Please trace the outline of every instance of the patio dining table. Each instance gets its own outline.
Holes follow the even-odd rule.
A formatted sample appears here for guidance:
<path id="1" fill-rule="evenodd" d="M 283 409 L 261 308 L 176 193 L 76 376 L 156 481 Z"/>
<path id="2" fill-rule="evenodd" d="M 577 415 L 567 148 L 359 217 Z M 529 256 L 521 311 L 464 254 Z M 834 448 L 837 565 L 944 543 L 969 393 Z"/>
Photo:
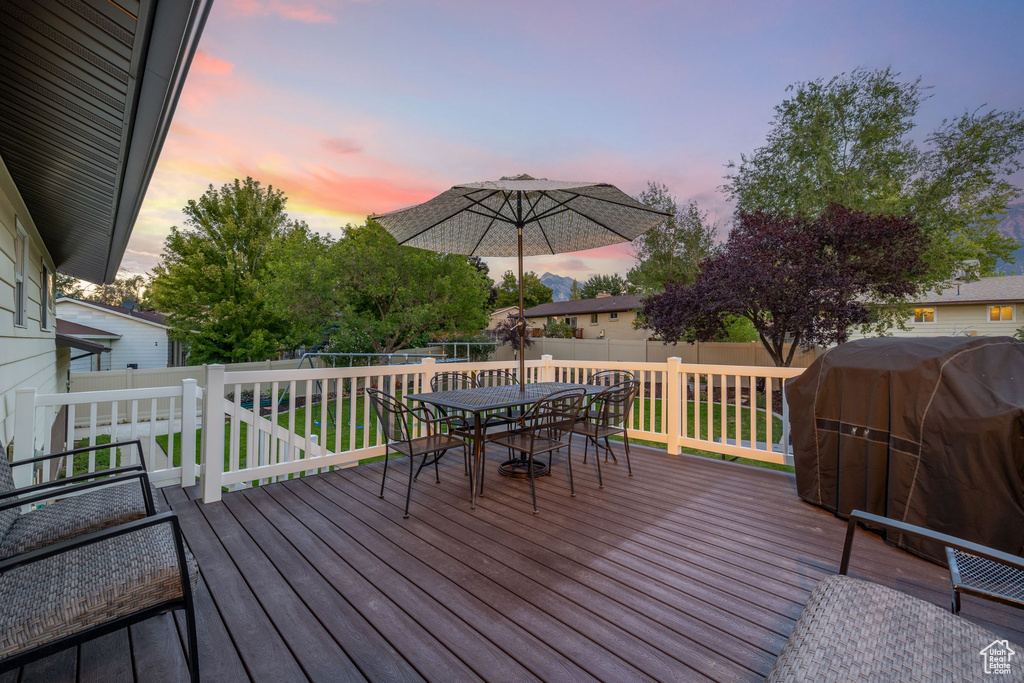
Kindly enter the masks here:
<path id="1" fill-rule="evenodd" d="M 406 396 L 408 400 L 428 404 L 450 411 L 457 411 L 472 415 L 473 447 L 470 470 L 471 506 L 475 509 L 478 492 L 482 490 L 482 465 L 484 446 L 484 426 L 487 414 L 505 409 L 528 406 L 553 393 L 568 389 L 584 389 L 587 395 L 601 393 L 607 386 L 557 382 L 539 382 L 523 385 L 507 385 L 414 394 Z"/>

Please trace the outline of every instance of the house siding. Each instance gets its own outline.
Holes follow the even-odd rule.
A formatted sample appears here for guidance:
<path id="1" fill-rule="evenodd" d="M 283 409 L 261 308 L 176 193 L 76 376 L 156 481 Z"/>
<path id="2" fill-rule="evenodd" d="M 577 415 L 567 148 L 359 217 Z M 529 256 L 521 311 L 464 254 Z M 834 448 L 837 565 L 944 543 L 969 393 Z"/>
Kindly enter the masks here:
<path id="1" fill-rule="evenodd" d="M 60 318 L 121 335 L 120 340 L 98 339 L 94 341 L 111 347 L 111 352 L 102 354 L 101 370 L 123 370 L 131 363 L 138 363 L 138 369 L 163 368 L 168 367 L 168 354 L 170 342 L 165 328 L 144 321 L 131 319 L 121 315 L 70 301 L 59 301 L 57 305 Z M 97 369 L 95 356 L 72 361 L 72 372 L 85 372 Z"/>
<path id="2" fill-rule="evenodd" d="M 44 246 L 34 223 L 2 159 L 0 159 L 0 446 L 5 448 L 13 437 L 15 393 L 18 388 L 35 388 L 41 393 L 53 393 L 66 391 L 68 349 L 56 348 L 52 312 L 50 330 L 41 329 L 40 289 L 43 265 L 54 271 L 54 263 Z M 15 237 L 19 223 L 27 235 L 28 253 L 25 280 L 27 299 L 25 327 L 15 326 Z M 38 434 L 53 418 L 39 412 Z"/>
<path id="3" fill-rule="evenodd" d="M 573 317 L 577 317 L 577 329 L 582 330 L 582 339 L 602 339 L 642 341 L 650 338 L 652 332 L 646 328 L 636 329 L 632 326 L 636 318 L 636 311 L 628 311 L 618 311 L 618 320 L 612 320 L 610 312 L 598 313 L 598 323 L 591 323 L 592 313 L 584 313 L 573 316 L 560 315 L 552 316 L 561 321 Z M 528 317 L 527 319 L 534 327 L 541 329 L 547 323 L 548 317 Z M 604 336 L 600 337 L 603 330 Z"/>
<path id="4" fill-rule="evenodd" d="M 915 323 L 912 318 L 908 321 L 906 330 L 892 328 L 889 332 L 892 336 L 901 337 L 975 336 L 1013 336 L 1017 329 L 1024 325 L 1024 305 L 1012 302 L 1008 302 L 1000 305 L 1011 305 L 1014 309 L 1014 321 L 989 322 L 988 317 L 990 304 L 922 304 L 921 307 L 931 307 L 935 309 L 935 321 L 931 323 Z M 859 334 L 851 334 L 851 339 L 864 338 Z"/>

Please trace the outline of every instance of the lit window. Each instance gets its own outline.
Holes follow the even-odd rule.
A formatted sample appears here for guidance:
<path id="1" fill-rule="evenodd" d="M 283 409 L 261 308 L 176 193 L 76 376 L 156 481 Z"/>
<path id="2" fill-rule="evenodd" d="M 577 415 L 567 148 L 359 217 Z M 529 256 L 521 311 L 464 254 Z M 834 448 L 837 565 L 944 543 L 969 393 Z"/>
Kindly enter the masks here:
<path id="1" fill-rule="evenodd" d="M 618 312 L 611 312 L 609 315 L 610 319 L 614 321 L 614 320 L 618 320 Z"/>
<path id="2" fill-rule="evenodd" d="M 989 319 L 991 322 L 1010 321 L 1014 321 L 1014 308 L 1011 306 L 990 306 Z"/>
<path id="3" fill-rule="evenodd" d="M 25 275 L 28 245 L 26 233 L 21 228 L 20 221 L 16 221 L 15 250 L 14 267 L 15 271 L 14 312 L 14 325 L 22 327 L 26 326 L 27 293 L 25 279 Z"/>
<path id="4" fill-rule="evenodd" d="M 598 324 L 598 315 L 597 313 L 593 313 L 592 315 L 591 313 L 591 318 L 590 323 L 593 324 Z"/>
<path id="5" fill-rule="evenodd" d="M 935 323 L 935 309 L 931 306 L 926 308 L 914 308 L 914 323 Z"/>

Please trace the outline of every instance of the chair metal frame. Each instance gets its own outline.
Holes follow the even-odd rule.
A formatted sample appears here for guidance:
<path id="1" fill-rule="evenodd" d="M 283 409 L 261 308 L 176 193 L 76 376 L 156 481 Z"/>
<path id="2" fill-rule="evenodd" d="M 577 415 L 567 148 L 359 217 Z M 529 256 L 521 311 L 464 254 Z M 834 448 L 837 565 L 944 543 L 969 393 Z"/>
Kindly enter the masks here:
<path id="1" fill-rule="evenodd" d="M 583 462 L 586 463 L 589 443 L 594 442 L 599 488 L 603 486 L 599 449 L 604 449 L 606 464 L 609 455 L 616 464 L 617 460 L 611 447 L 609 437 L 615 435 L 621 434 L 623 439 L 628 476 L 632 476 L 628 427 L 640 383 L 636 379 L 625 381 L 612 386 L 600 393 L 592 396 L 573 429 L 574 433 L 585 437 L 585 444 Z M 603 438 L 604 446 L 599 443 Z"/>
<path id="2" fill-rule="evenodd" d="M 182 589 L 182 598 L 162 602 L 134 613 L 33 648 L 0 661 L 0 673 L 9 671 L 72 646 L 77 645 L 171 610 L 184 609 L 186 613 L 186 626 L 188 645 L 188 664 L 191 681 L 196 683 L 200 680 L 197 629 L 191 582 L 180 524 L 176 513 L 168 511 L 53 544 L 46 547 L 0 560 L 0 581 L 5 573 L 13 569 L 26 566 L 60 554 L 88 546 L 123 535 L 161 524 L 171 524 Z"/>
<path id="3" fill-rule="evenodd" d="M 379 498 L 383 499 L 390 454 L 392 450 L 401 455 L 408 455 L 410 460 L 409 480 L 403 518 L 409 518 L 412 484 L 424 466 L 434 464 L 436 481 L 440 484 L 438 461 L 452 448 L 462 447 L 465 462 L 469 459 L 468 443 L 452 435 L 452 419 L 446 416 L 438 417 L 425 405 L 415 408 L 410 408 L 392 395 L 380 390 L 367 388 L 366 392 L 374 409 L 378 423 L 387 441 L 385 445 L 385 461 Z M 414 436 L 413 424 L 420 423 L 426 427 L 426 436 Z M 457 442 L 446 447 L 428 448 L 432 440 L 439 446 L 449 441 L 437 440 L 438 436 Z M 448 433 L 435 431 L 434 425 L 447 425 Z M 419 469 L 415 469 L 415 460 L 420 454 L 424 457 Z M 408 454 L 400 449 L 400 444 L 407 444 Z M 427 447 L 421 451 L 418 447 Z"/>
<path id="4" fill-rule="evenodd" d="M 575 497 L 571 459 L 572 440 L 562 441 L 563 436 L 570 434 L 582 408 L 586 393 L 583 388 L 555 391 L 540 399 L 520 417 L 513 422 L 510 429 L 487 437 L 488 441 L 526 455 L 528 459 L 528 477 L 534 514 L 538 513 L 534 471 L 534 456 L 567 448 L 566 460 L 571 496 Z M 547 467 L 550 472 L 551 466 L 550 459 Z"/>
<path id="5" fill-rule="evenodd" d="M 613 370 L 603 370 L 593 373 L 584 383 L 590 385 L 602 385 L 610 387 L 629 381 L 637 381 L 635 375 L 632 371 L 612 369 Z"/>

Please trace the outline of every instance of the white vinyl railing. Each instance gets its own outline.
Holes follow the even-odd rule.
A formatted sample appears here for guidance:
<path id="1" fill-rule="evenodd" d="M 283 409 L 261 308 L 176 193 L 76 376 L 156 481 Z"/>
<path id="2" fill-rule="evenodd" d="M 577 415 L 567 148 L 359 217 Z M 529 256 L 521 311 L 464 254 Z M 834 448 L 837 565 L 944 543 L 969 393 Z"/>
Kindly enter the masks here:
<path id="1" fill-rule="evenodd" d="M 430 391 L 430 380 L 437 371 L 476 372 L 500 367 L 518 373 L 516 361 L 437 364 L 429 358 L 420 363 L 400 366 L 225 372 L 221 365 L 207 368 L 207 399 L 204 417 L 202 491 L 204 501 L 219 500 L 223 488 L 253 485 L 355 464 L 384 453 L 384 443 L 364 390 L 372 386 L 400 396 Z M 799 375 L 803 369 L 737 366 L 687 365 L 672 357 L 665 363 L 623 363 L 576 361 L 557 361 L 548 356 L 526 363 L 526 381 L 584 382 L 595 372 L 607 369 L 630 370 L 641 383 L 630 426 L 630 439 L 664 444 L 669 453 L 678 454 L 683 448 L 777 463 L 791 463 L 783 380 Z"/>
<path id="2" fill-rule="evenodd" d="M 30 388 L 17 391 L 15 423 L 15 460 L 55 451 L 54 438 L 70 447 L 140 439 L 153 484 L 189 486 L 199 480 L 204 501 L 218 501 L 223 489 L 255 485 L 351 465 L 384 453 L 384 443 L 365 390 L 372 386 L 400 396 L 430 391 L 430 379 L 439 371 L 477 372 L 498 367 L 519 373 L 516 361 L 438 364 L 430 357 L 415 365 L 228 371 L 220 365 L 206 367 L 206 393 L 192 378 L 177 386 L 43 395 Z M 802 368 L 786 368 L 684 364 L 676 357 L 664 362 L 559 361 L 547 356 L 526 363 L 526 382 L 584 382 L 598 370 L 616 369 L 632 371 L 641 385 L 628 428 L 631 440 L 663 445 L 670 454 L 678 454 L 684 449 L 782 464 L 792 463 L 783 382 L 802 373 Z M 16 468 L 24 486 L 30 476 L 40 481 L 137 462 L 134 446 L 89 453 L 55 467 Z M 49 427 L 60 409 L 66 409 L 62 435 Z M 201 425 L 201 450 L 196 452 Z"/>
<path id="3" fill-rule="evenodd" d="M 151 483 L 157 486 L 175 485 L 192 486 L 197 478 L 196 437 L 204 392 L 194 379 L 185 379 L 178 386 L 74 393 L 39 394 L 32 388 L 16 390 L 14 456 L 16 461 L 79 447 L 139 439 Z M 134 445 L 111 449 L 99 449 L 34 468 L 15 468 L 16 485 L 22 486 L 35 482 L 47 482 L 60 477 L 89 473 L 140 462 L 138 448 Z M 61 410 L 65 410 L 62 433 L 49 426 Z M 173 458 L 176 452 L 180 453 L 180 463 L 176 465 Z"/>

